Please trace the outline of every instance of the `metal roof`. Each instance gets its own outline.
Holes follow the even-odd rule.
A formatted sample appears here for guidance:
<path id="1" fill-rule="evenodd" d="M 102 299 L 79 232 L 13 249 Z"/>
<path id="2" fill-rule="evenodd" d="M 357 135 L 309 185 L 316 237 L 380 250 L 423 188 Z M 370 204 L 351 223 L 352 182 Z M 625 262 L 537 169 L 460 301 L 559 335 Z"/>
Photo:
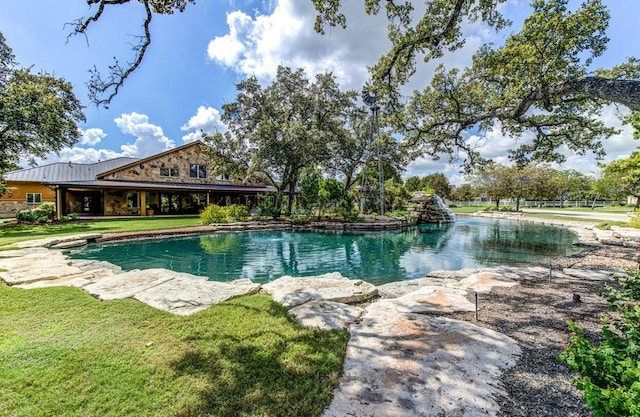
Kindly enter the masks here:
<path id="1" fill-rule="evenodd" d="M 95 180 L 97 175 L 132 163 L 138 161 L 139 158 L 120 157 L 117 158 L 90 164 L 84 164 L 68 162 L 69 163 L 56 163 L 10 172 L 3 174 L 4 179 L 10 181 L 19 181 L 55 183 L 69 181 L 80 181 Z"/>
<path id="2" fill-rule="evenodd" d="M 108 188 L 117 189 L 124 188 L 144 190 L 176 190 L 200 192 L 247 192 L 252 193 L 273 192 L 277 191 L 275 187 L 263 185 L 249 185 L 233 183 L 196 184 L 185 183 L 154 182 L 111 180 L 97 179 L 100 175 L 149 159 L 189 146 L 200 145 L 197 141 L 145 159 L 122 157 L 90 164 L 70 163 L 54 163 L 5 173 L 3 176 L 6 181 L 36 182 L 51 186 L 56 185 L 69 188 Z"/>
<path id="3" fill-rule="evenodd" d="M 265 185 L 225 184 L 202 184 L 180 183 L 156 182 L 143 182 L 110 180 L 87 180 L 85 181 L 66 181 L 62 182 L 58 181 L 46 181 L 44 182 L 53 185 L 58 185 L 69 188 L 99 188 L 103 189 L 108 188 L 143 189 L 156 190 L 176 190 L 185 191 L 208 192 L 273 192 L 277 191 L 275 187 Z"/>

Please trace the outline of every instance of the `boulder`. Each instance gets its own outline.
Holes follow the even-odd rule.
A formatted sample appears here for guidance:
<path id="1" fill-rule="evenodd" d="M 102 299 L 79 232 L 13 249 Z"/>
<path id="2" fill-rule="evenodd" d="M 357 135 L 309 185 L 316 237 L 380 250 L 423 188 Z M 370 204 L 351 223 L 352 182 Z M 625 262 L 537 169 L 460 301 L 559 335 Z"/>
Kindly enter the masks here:
<path id="1" fill-rule="evenodd" d="M 396 298 L 420 289 L 425 286 L 454 287 L 459 283 L 456 279 L 449 278 L 429 277 L 416 279 L 394 282 L 378 286 L 378 292 L 381 298 Z"/>
<path id="2" fill-rule="evenodd" d="M 475 310 L 475 305 L 466 299 L 467 289 L 441 287 L 435 286 L 426 286 L 395 299 L 383 300 L 388 304 L 393 305 L 397 312 L 412 313 L 442 313 L 467 312 Z"/>
<path id="3" fill-rule="evenodd" d="M 415 417 L 444 415 L 453 416 L 500 415 L 496 397 L 506 395 L 500 384 L 500 376 L 504 370 L 514 365 L 520 352 L 516 341 L 500 333 L 465 322 L 442 317 L 398 312 L 389 300 L 382 300 L 369 306 L 363 319 L 350 327 L 350 338 L 347 348 L 343 374 L 339 386 L 334 392 L 333 400 L 324 413 L 324 417 L 363 416 L 390 416 Z"/>
<path id="4" fill-rule="evenodd" d="M 498 273 L 486 272 L 471 274 L 471 275 L 463 279 L 459 282 L 459 286 L 480 293 L 486 293 L 490 292 L 492 288 L 497 286 L 504 287 L 510 287 L 519 285 L 519 283 Z"/>
<path id="5" fill-rule="evenodd" d="M 208 281 L 205 277 L 200 277 L 189 274 L 175 273 L 164 275 L 171 278 L 156 285 L 150 286 L 137 292 L 133 297 L 138 300 L 161 310 L 180 315 L 189 315 L 219 303 L 240 296 L 259 292 L 260 285 L 252 283 L 249 279 L 227 282 Z"/>
<path id="6" fill-rule="evenodd" d="M 83 271 L 76 267 L 68 265 L 67 263 L 51 263 L 47 266 L 38 265 L 31 267 L 26 267 L 17 269 L 15 268 L 5 272 L 0 272 L 0 278 L 10 285 L 15 285 L 31 283 L 38 281 L 50 280 L 54 280 L 65 277 L 81 274 Z"/>
<path id="7" fill-rule="evenodd" d="M 601 271 L 595 270 L 574 269 L 570 268 L 563 268 L 563 274 L 569 278 L 584 280 L 605 281 L 611 281 L 615 275 L 619 275 L 621 274 L 616 274 L 610 271 L 602 270 Z"/>
<path id="8" fill-rule="evenodd" d="M 169 270 L 158 268 L 145 270 L 133 270 L 101 279 L 91 283 L 83 287 L 85 291 L 103 301 L 133 297 L 142 291 L 159 285 L 174 278 L 178 273 Z"/>
<path id="9" fill-rule="evenodd" d="M 317 328 L 323 330 L 347 329 L 349 325 L 357 321 L 364 312 L 363 308 L 330 301 L 314 300 L 292 308 L 287 312 L 300 323 L 309 328 Z"/>
<path id="10" fill-rule="evenodd" d="M 314 300 L 323 300 L 349 304 L 357 303 L 365 301 L 378 294 L 377 289 L 374 285 L 361 280 L 350 280 L 339 273 L 335 272 L 318 276 L 304 277 L 296 277 L 286 276 L 263 285 L 262 289 L 273 297 L 274 300 L 288 307 L 293 307 Z"/>
<path id="11" fill-rule="evenodd" d="M 75 240 L 62 242 L 51 245 L 51 249 L 67 249 L 84 246 L 88 244 L 87 240 L 85 239 L 78 239 L 80 240 Z"/>

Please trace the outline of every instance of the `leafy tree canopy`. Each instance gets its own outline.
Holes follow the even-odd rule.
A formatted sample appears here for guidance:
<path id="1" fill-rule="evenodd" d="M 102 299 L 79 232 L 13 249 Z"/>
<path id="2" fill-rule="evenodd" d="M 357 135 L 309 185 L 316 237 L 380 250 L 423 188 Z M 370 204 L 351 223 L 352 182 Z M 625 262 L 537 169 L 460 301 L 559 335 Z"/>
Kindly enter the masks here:
<path id="1" fill-rule="evenodd" d="M 442 65 L 437 69 L 430 86 L 412 96 L 404 120 L 399 121 L 407 130 L 407 145 L 421 154 L 454 154 L 463 149 L 469 166 L 480 159 L 480 155 L 464 141 L 469 130 L 488 131 L 497 126 L 507 135 L 520 139 L 520 146 L 511 151 L 512 158 L 522 165 L 531 160 L 550 162 L 563 161 L 564 157 L 558 150 L 563 144 L 580 155 L 590 151 L 601 157 L 604 153 L 601 141 L 616 132 L 595 118 L 605 100 L 621 102 L 629 97 L 621 93 L 616 83 L 624 81 L 587 76 L 590 61 L 605 51 L 607 39 L 605 33 L 608 23 L 608 12 L 599 0 L 590 0 L 574 13 L 567 9 L 566 0 L 533 1 L 534 11 L 525 21 L 521 31 L 507 38 L 504 45 L 498 48 L 487 45 L 481 48 L 474 57 L 472 66 L 464 70 L 446 70 Z"/>
<path id="2" fill-rule="evenodd" d="M 604 183 L 613 183 L 620 192 L 637 197 L 637 200 L 640 201 L 640 152 L 634 152 L 630 157 L 612 161 L 602 166 L 603 171 Z"/>
<path id="3" fill-rule="evenodd" d="M 81 104 L 73 93 L 71 84 L 46 73 L 33 74 L 29 69 L 20 68 L 17 63 L 10 47 L 6 44 L 4 36 L 0 34 L 0 172 L 6 172 L 20 162 L 26 161 L 33 164 L 36 158 L 41 158 L 52 152 L 59 152 L 63 147 L 73 145 L 80 135 L 77 123 L 85 120 Z"/>
<path id="4" fill-rule="evenodd" d="M 331 144 L 344 135 L 344 111 L 353 105 L 354 92 L 341 92 L 332 74 L 318 74 L 311 83 L 302 69 L 295 70 L 280 66 L 274 83 L 262 87 L 254 76 L 237 84 L 238 93 L 235 101 L 224 105 L 222 119 L 230 129 L 226 134 L 204 135 L 205 140 L 212 144 L 214 170 L 220 173 L 238 172 L 263 178 L 279 190 L 279 194 L 287 192 L 289 196 L 287 214 L 291 213 L 291 206 L 303 168 L 312 168 L 332 157 Z"/>

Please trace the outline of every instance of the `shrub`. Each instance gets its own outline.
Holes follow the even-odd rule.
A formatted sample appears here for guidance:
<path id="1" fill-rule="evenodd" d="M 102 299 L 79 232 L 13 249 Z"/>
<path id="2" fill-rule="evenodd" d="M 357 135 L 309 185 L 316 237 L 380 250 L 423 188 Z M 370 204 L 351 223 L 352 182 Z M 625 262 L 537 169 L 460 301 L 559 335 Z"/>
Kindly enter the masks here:
<path id="1" fill-rule="evenodd" d="M 272 196 L 265 196 L 258 205 L 258 211 L 260 216 L 270 217 L 275 219 L 279 217 L 281 212 L 276 208 L 275 203 L 275 198 Z"/>
<path id="2" fill-rule="evenodd" d="M 200 216 L 201 222 L 204 225 L 212 224 L 217 223 L 227 223 L 227 213 L 225 208 L 214 204 L 207 207 L 204 211 Z"/>
<path id="3" fill-rule="evenodd" d="M 634 215 L 630 217 L 629 221 L 629 225 L 632 227 L 636 228 L 640 228 L 640 213 L 635 213 Z"/>
<path id="4" fill-rule="evenodd" d="M 226 211 L 227 219 L 230 220 L 244 221 L 244 220 L 248 219 L 249 215 L 248 208 L 244 205 L 234 204 L 226 207 Z"/>
<path id="5" fill-rule="evenodd" d="M 49 219 L 53 219 L 55 216 L 56 212 L 56 208 L 54 203 L 48 202 L 47 203 L 43 203 L 37 208 L 43 213 L 41 214 Z"/>
<path id="6" fill-rule="evenodd" d="M 404 210 L 397 210 L 393 211 L 386 214 L 391 217 L 406 218 L 411 218 L 411 214 L 408 211 Z"/>
<path id="7" fill-rule="evenodd" d="M 44 223 L 49 219 L 46 211 L 38 208 L 32 210 L 34 221 L 40 223 Z"/>
<path id="8" fill-rule="evenodd" d="M 570 369 L 579 374 L 574 380 L 578 389 L 582 390 L 588 407 L 592 409 L 594 417 L 619 416 L 640 416 L 640 325 L 640 272 L 633 271 L 626 279 L 616 279 L 617 286 L 608 286 L 606 295 L 612 312 L 605 317 L 600 340 L 594 343 L 586 337 L 584 330 L 571 323 L 569 327 L 572 333 L 569 345 L 558 359 L 567 363 Z"/>
<path id="9" fill-rule="evenodd" d="M 43 203 L 37 208 L 19 211 L 16 215 L 16 219 L 22 222 L 34 223 L 35 222 L 40 223 L 44 223 L 54 219 L 56 210 L 55 209 L 55 203 Z"/>
<path id="10" fill-rule="evenodd" d="M 21 210 L 16 214 L 16 218 L 18 221 L 25 222 L 33 222 L 34 220 L 33 210 Z"/>

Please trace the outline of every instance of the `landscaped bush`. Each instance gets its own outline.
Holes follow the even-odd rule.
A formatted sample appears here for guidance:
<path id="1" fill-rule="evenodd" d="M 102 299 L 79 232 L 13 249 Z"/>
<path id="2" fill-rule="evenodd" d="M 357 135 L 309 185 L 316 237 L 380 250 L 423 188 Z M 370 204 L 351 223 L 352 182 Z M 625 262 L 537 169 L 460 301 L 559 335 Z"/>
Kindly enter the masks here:
<path id="1" fill-rule="evenodd" d="M 406 218 L 411 218 L 411 214 L 408 211 L 404 210 L 397 210 L 393 211 L 386 214 L 391 217 Z"/>
<path id="2" fill-rule="evenodd" d="M 258 210 L 259 216 L 269 217 L 274 219 L 279 217 L 281 213 L 280 213 L 275 204 L 275 200 L 273 196 L 263 196 L 258 206 Z"/>
<path id="3" fill-rule="evenodd" d="M 202 224 L 227 223 L 231 221 L 246 221 L 249 217 L 248 207 L 242 205 L 233 205 L 227 206 L 209 205 L 200 216 Z"/>
<path id="4" fill-rule="evenodd" d="M 640 272 L 633 271 L 627 279 L 617 279 L 615 287 L 609 285 L 607 297 L 612 312 L 605 317 L 600 340 L 595 342 L 587 338 L 583 329 L 579 328 L 572 322 L 569 327 L 572 333 L 569 345 L 559 358 L 568 364 L 570 369 L 578 373 L 574 381 L 579 389 L 583 391 L 587 406 L 593 410 L 594 417 L 624 416 L 640 416 Z"/>
<path id="5" fill-rule="evenodd" d="M 16 219 L 21 222 L 28 222 L 30 223 L 34 221 L 33 212 L 32 210 L 20 210 L 16 215 Z"/>
<path id="6" fill-rule="evenodd" d="M 640 213 L 636 212 L 633 216 L 630 216 L 628 224 L 629 224 L 629 226 L 636 228 L 640 228 Z"/>
<path id="7" fill-rule="evenodd" d="M 241 221 L 248 220 L 249 216 L 248 208 L 244 205 L 235 204 L 226 207 L 227 219 L 231 221 L 232 220 Z"/>
<path id="8" fill-rule="evenodd" d="M 494 206 L 491 206 L 484 208 L 485 213 L 486 212 L 516 212 L 518 211 L 514 208 L 516 207 L 506 206 L 502 206 L 498 208 Z"/>
<path id="9" fill-rule="evenodd" d="M 44 223 L 48 221 L 53 220 L 55 216 L 55 203 L 42 203 L 39 207 L 32 209 L 25 210 L 19 211 L 16 215 L 16 219 L 21 222 L 30 223 Z"/>
<path id="10" fill-rule="evenodd" d="M 212 224 L 217 223 L 227 223 L 227 212 L 225 208 L 214 204 L 207 207 L 204 211 L 200 216 L 201 222 L 204 225 Z"/>

